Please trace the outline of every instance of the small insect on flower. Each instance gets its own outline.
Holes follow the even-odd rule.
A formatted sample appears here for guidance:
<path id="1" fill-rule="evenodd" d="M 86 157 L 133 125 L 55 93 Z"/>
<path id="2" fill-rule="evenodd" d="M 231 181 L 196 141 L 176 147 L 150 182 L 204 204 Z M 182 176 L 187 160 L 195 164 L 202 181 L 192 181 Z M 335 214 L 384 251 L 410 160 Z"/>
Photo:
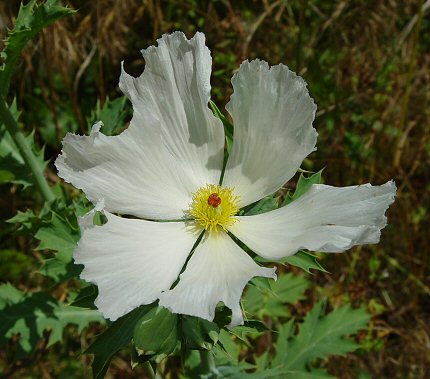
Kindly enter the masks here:
<path id="1" fill-rule="evenodd" d="M 282 64 L 271 67 L 262 60 L 244 61 L 232 80 L 233 94 L 227 107 L 234 124 L 234 141 L 222 176 L 225 139 L 222 122 L 209 110 L 211 56 L 201 32 L 189 40 L 180 31 L 159 38 L 158 45 L 142 51 L 146 64 L 143 74 L 135 79 L 122 70 L 119 86 L 132 103 L 134 114 L 129 127 L 118 136 L 106 136 L 100 132 L 101 123 L 95 124 L 89 136 L 66 135 L 62 152 L 56 161 L 59 176 L 83 191 L 96 208 L 80 220 L 81 238 L 74 252 L 75 263 L 85 265 L 80 277 L 96 284 L 100 290 L 95 304 L 107 319 L 115 320 L 138 306 L 156 301 L 173 312 L 213 320 L 217 304 L 221 301 L 232 310 L 231 326 L 242 324 L 243 318 L 239 302 L 246 283 L 256 275 L 276 279 L 275 268 L 260 267 L 230 236 L 233 235 L 255 253 L 269 260 L 277 260 L 294 254 L 301 249 L 326 252 L 342 252 L 356 245 L 379 242 L 381 229 L 386 225 L 385 211 L 394 200 L 396 189 L 392 181 L 380 186 L 363 185 L 340 188 L 324 185 L 315 185 L 296 201 L 273 211 L 251 216 L 238 215 L 240 209 L 274 193 L 296 173 L 305 157 L 315 150 L 317 133 L 312 125 L 317 107 L 308 92 L 304 80 Z M 108 221 L 102 225 L 94 225 L 92 220 L 96 210 L 102 211 Z M 204 230 L 204 234 L 196 248 L 192 249 Z"/>

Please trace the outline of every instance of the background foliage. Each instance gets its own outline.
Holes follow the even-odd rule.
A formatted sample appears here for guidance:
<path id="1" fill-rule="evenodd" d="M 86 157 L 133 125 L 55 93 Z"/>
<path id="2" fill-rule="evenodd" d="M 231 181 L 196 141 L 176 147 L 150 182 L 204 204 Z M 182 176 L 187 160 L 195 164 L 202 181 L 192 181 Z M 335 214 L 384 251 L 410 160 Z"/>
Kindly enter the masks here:
<path id="1" fill-rule="evenodd" d="M 20 57 L 2 55 L 3 63 L 13 59 L 16 71 L 7 100 L 22 112 L 18 122 L 38 153 L 40 168 L 47 164 L 47 176 L 60 202 L 44 209 L 38 194 L 31 185 L 26 167 L 4 130 L 0 125 L 0 276 L 3 284 L 0 288 L 0 378 L 71 378 L 90 377 L 90 356 L 81 354 L 105 328 L 96 312 L 88 308 L 97 291 L 91 286 L 82 290 L 78 281 L 69 279 L 80 270 L 69 263 L 72 249 L 79 236 L 75 213 L 83 214 L 90 206 L 73 188 L 60 186 L 52 162 L 61 149 L 61 140 L 67 131 L 87 134 L 93 121 L 104 120 L 106 134 L 117 134 L 131 117 L 131 109 L 117 88 L 121 60 L 125 60 L 127 70 L 137 76 L 144 69 L 139 50 L 150 45 L 164 32 L 181 29 L 190 36 L 197 30 L 204 31 L 213 56 L 212 98 L 222 111 L 231 94 L 230 77 L 243 59 L 261 58 L 272 64 L 283 62 L 304 77 L 318 106 L 315 126 L 319 133 L 318 150 L 305 161 L 303 168 L 315 172 L 325 167 L 324 182 L 341 186 L 369 182 L 381 184 L 393 177 L 398 185 L 398 199 L 388 212 L 389 222 L 379 245 L 360 247 L 346 254 L 321 256 L 319 261 L 328 272 L 316 271 L 315 259 L 306 257 L 312 276 L 291 265 L 278 267 L 284 274 L 272 288 L 262 280 L 252 282 L 242 303 L 250 319 L 264 320 L 265 326 L 250 323 L 231 334 L 204 325 L 198 330 L 192 320 L 181 320 L 181 330 L 189 331 L 191 347 L 213 347 L 221 375 L 239 378 L 247 367 L 255 367 L 274 377 L 290 376 L 300 379 L 300 370 L 308 370 L 306 378 L 332 376 L 343 378 L 425 378 L 430 366 L 428 343 L 430 339 L 429 236 L 430 181 L 429 104 L 430 28 L 429 1 L 365 1 L 267 0 L 241 1 L 105 0 L 91 1 L 63 1 L 77 12 L 50 25 L 25 47 Z M 150 367 L 129 367 L 130 350 L 123 350 L 113 360 L 107 377 L 143 377 Z M 198 375 L 198 353 L 179 356 L 161 362 L 163 373 L 174 376 L 183 359 L 191 375 Z M 9 0 L 0 3 L 0 26 L 3 39 L 16 20 L 20 2 Z M 94 365 L 102 373 L 111 357 L 101 347 L 105 339 L 89 348 L 97 356 Z M 151 352 L 144 335 L 129 329 L 129 336 L 135 335 L 136 347 Z M 24 18 L 21 32 L 12 39 L 18 45 L 29 38 Z M 326 358 L 327 354 L 351 351 L 359 347 L 355 354 Z M 131 316 L 137 320 L 153 310 L 139 309 Z M 117 350 L 128 344 L 127 338 L 115 340 Z M 342 336 L 365 328 L 353 340 Z M 299 179 L 298 175 L 288 186 L 293 194 Z M 2 71 L 0 90 L 4 94 L 5 75 Z M 62 16 L 51 9 L 52 21 Z M 284 191 L 277 194 L 288 201 L 289 195 Z M 296 347 L 307 345 L 310 350 L 302 352 Z M 338 343 L 331 347 L 325 338 Z M 318 343 L 304 343 L 306 337 Z M 135 364 L 143 357 L 134 356 Z"/>

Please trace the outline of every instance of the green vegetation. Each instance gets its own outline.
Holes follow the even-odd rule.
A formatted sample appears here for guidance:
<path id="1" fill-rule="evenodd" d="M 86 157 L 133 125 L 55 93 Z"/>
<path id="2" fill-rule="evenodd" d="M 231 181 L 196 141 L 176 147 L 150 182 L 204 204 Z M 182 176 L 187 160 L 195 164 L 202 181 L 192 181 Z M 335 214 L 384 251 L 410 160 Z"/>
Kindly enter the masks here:
<path id="1" fill-rule="evenodd" d="M 0 3 L 1 49 L 0 93 L 0 378 L 107 378 L 152 378 L 157 374 L 164 378 L 400 378 L 427 378 L 430 365 L 428 350 L 429 329 L 430 161 L 430 85 L 430 25 L 428 1 L 391 2 L 294 0 L 212 1 L 65 0 L 29 1 L 21 8 L 18 0 Z M 80 192 L 57 178 L 53 161 L 61 150 L 61 140 L 68 131 L 87 135 L 94 121 L 103 121 L 103 132 L 108 135 L 120 134 L 131 117 L 131 106 L 117 88 L 121 60 L 131 74 L 139 75 L 144 65 L 138 50 L 153 44 L 162 33 L 182 29 L 189 37 L 199 30 L 204 32 L 213 57 L 212 110 L 224 123 L 230 149 L 232 130 L 224 108 L 231 94 L 230 77 L 244 59 L 262 58 L 272 64 L 283 63 L 304 77 L 318 108 L 314 125 L 319 133 L 318 150 L 305 160 L 302 170 L 284 189 L 244 210 L 248 214 L 262 213 L 297 199 L 313 184 L 323 181 L 338 187 L 367 182 L 380 185 L 393 177 L 398 187 L 398 198 L 388 212 L 388 225 L 383 231 L 381 243 L 357 248 L 348 253 L 316 256 L 303 251 L 278 263 L 278 282 L 255 278 L 248 286 L 241 303 L 247 318 L 245 325 L 229 330 L 218 326 L 228 323 L 228 312 L 221 306 L 213 323 L 187 316 L 176 315 L 155 306 L 142 306 L 114 322 L 105 322 L 93 306 L 98 289 L 75 278 L 83 267 L 73 264 L 72 253 L 80 234 L 77 219 L 92 207 Z"/>

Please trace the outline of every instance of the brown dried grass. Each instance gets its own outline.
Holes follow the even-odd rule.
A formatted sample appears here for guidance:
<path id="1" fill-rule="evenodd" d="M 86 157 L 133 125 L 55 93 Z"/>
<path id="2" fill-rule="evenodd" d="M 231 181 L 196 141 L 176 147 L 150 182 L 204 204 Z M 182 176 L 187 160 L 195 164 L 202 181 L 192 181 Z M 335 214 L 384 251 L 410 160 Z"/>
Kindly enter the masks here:
<path id="1" fill-rule="evenodd" d="M 381 244 L 376 247 L 366 247 L 353 253 L 325 258 L 324 263 L 333 274 L 329 276 L 316 275 L 317 281 L 324 285 L 333 302 L 344 293 L 358 304 L 376 298 L 386 309 L 374 318 L 372 335 L 384 342 L 384 348 L 361 355 L 332 359 L 327 364 L 330 370 L 340 378 L 353 378 L 357 367 L 365 368 L 375 378 L 426 378 L 430 371 L 430 303 L 429 299 L 430 193 L 430 156 L 429 133 L 430 66 L 428 9 L 429 1 L 424 3 L 427 9 L 419 36 L 416 32 L 420 1 L 398 2 L 394 1 L 354 2 L 339 0 L 330 6 L 316 1 L 287 2 L 266 0 L 245 2 L 221 1 L 180 2 L 153 0 L 100 0 L 92 2 L 74 0 L 67 3 L 79 10 L 77 14 L 46 29 L 40 38 L 25 50 L 19 76 L 14 84 L 21 99 L 35 83 L 42 88 L 44 97 L 56 119 L 55 103 L 63 97 L 54 84 L 54 75 L 60 73 L 83 133 L 88 129 L 80 105 L 81 81 L 90 79 L 102 101 L 109 95 L 115 95 L 119 62 L 125 58 L 132 71 L 138 72 L 143 68 L 137 50 L 150 44 L 164 32 L 179 28 L 192 35 L 199 19 L 203 20 L 201 30 L 205 32 L 215 60 L 213 84 L 222 90 L 215 93 L 216 102 L 224 104 L 230 95 L 229 78 L 234 67 L 244 59 L 258 57 L 273 63 L 283 62 L 293 66 L 315 87 L 324 75 L 333 75 L 335 85 L 333 93 L 316 100 L 320 104 L 316 126 L 320 132 L 319 151 L 311 158 L 316 169 L 328 165 L 325 175 L 326 182 L 335 185 L 345 185 L 370 181 L 379 184 L 391 178 L 395 178 L 398 188 L 398 199 L 389 212 L 389 226 L 384 232 Z M 369 157 L 352 159 L 345 145 L 345 135 L 351 131 L 359 135 L 367 148 L 375 153 Z M 320 55 L 329 48 L 339 52 L 330 72 L 318 72 L 315 65 Z M 10 26 L 18 4 L 16 0 L 0 4 L 1 22 Z M 380 279 L 370 280 L 369 261 L 373 255 L 381 260 Z M 393 66 L 382 89 L 378 84 L 380 73 L 388 64 Z M 118 379 L 127 371 L 120 362 L 111 370 Z M 354 119 L 357 113 L 379 122 L 379 126 Z M 332 116 L 335 121 L 336 132 L 329 135 L 325 126 Z M 36 67 L 46 66 L 46 77 L 35 77 Z M 91 67 L 98 73 L 92 76 L 87 73 Z"/>

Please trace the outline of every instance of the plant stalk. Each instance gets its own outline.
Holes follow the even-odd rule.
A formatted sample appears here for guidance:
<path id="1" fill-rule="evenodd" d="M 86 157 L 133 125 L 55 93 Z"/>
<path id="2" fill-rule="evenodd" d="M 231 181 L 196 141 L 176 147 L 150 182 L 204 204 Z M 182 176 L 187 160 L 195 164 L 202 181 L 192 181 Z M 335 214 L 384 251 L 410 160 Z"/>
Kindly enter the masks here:
<path id="1" fill-rule="evenodd" d="M 214 357 L 211 351 L 205 350 L 201 350 L 200 353 L 201 365 L 205 373 L 216 373 L 216 366 L 215 362 Z"/>
<path id="2" fill-rule="evenodd" d="M 31 170 L 34 182 L 40 193 L 46 201 L 53 201 L 55 197 L 50 188 L 43 174 L 43 170 L 40 169 L 37 163 L 37 160 L 27 140 L 19 129 L 18 125 L 7 106 L 3 97 L 0 97 L 0 121 L 4 123 L 7 130 L 11 136 L 19 151 L 25 163 L 29 168 Z"/>

